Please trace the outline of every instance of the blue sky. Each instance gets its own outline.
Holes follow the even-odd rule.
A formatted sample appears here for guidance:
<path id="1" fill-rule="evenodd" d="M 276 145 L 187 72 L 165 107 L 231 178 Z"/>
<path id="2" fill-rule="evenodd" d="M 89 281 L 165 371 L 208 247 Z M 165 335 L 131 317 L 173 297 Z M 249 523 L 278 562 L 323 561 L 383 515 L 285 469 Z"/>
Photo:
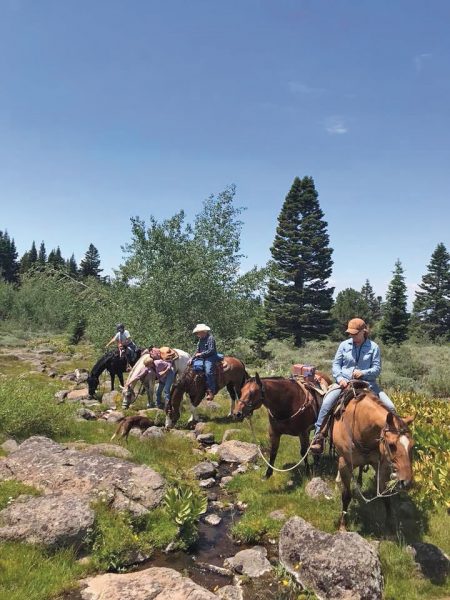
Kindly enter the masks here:
<path id="1" fill-rule="evenodd" d="M 106 273 L 123 259 L 120 245 L 130 240 L 130 216 L 166 218 L 184 207 L 190 219 L 201 209 L 202 199 L 232 183 L 237 185 L 237 204 L 245 207 L 242 249 L 247 256 L 242 268 L 265 264 L 269 257 L 279 211 L 295 176 L 313 175 L 329 228 L 334 261 L 333 282 L 337 290 L 350 286 L 359 289 L 368 277 L 377 293 L 384 295 L 397 257 L 402 261 L 411 293 L 423 274 L 437 243 L 444 242 L 449 250 L 450 144 L 450 4 L 447 0 L 362 2 L 358 0 L 227 0 L 131 0 L 0 0 L 0 228 L 14 236 L 20 254 L 29 248 L 32 240 L 45 240 L 47 251 L 59 244 L 66 258 L 73 252 L 79 262 L 91 241 L 98 247 Z"/>

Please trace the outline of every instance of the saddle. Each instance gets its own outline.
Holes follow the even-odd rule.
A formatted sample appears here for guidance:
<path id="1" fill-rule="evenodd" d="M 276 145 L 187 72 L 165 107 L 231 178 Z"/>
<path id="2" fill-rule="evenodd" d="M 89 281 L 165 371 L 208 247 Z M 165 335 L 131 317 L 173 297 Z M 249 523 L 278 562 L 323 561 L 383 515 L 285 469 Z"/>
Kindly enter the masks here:
<path id="1" fill-rule="evenodd" d="M 357 401 L 364 397 L 369 390 L 365 381 L 352 380 L 351 385 L 345 389 L 343 389 L 337 400 L 336 404 L 325 417 L 321 430 L 322 435 L 326 437 L 329 431 L 332 429 L 334 420 L 341 418 L 345 411 L 347 406 L 351 400 L 356 399 Z M 334 384 L 329 387 L 329 391 L 339 388 L 339 384 Z"/>
<path id="2" fill-rule="evenodd" d="M 291 380 L 297 383 L 304 393 L 306 398 L 306 403 L 313 405 L 316 415 L 317 416 L 322 404 L 324 394 L 326 393 L 315 380 L 311 380 L 301 375 L 292 375 Z"/>

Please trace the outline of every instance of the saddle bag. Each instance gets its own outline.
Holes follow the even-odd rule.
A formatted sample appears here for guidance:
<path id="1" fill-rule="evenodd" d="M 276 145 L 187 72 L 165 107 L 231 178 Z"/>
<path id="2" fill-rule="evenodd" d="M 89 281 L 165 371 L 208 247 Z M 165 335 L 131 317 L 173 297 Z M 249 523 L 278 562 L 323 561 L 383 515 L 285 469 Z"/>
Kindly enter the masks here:
<path id="1" fill-rule="evenodd" d="M 314 366 L 305 364 L 294 364 L 291 368 L 291 372 L 294 377 L 302 377 L 306 381 L 311 382 L 315 382 L 315 376 L 316 370 Z"/>

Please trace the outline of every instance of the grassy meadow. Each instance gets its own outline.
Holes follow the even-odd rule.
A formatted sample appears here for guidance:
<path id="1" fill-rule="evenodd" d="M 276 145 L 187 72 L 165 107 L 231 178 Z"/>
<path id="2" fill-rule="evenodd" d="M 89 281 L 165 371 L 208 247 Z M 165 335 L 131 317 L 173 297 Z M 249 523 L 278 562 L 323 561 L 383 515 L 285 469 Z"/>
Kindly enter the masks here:
<path id="1" fill-rule="evenodd" d="M 441 598 L 450 597 L 450 583 L 436 585 L 419 574 L 407 546 L 416 541 L 432 542 L 450 555 L 450 432 L 450 385 L 448 369 L 450 350 L 448 346 L 416 347 L 412 344 L 400 349 L 383 348 L 383 386 L 390 394 L 401 414 L 415 414 L 413 432 L 416 443 L 414 468 L 416 484 L 409 495 L 394 496 L 395 532 L 386 531 L 384 505 L 378 501 L 368 504 L 357 498 L 351 503 L 348 528 L 371 540 L 378 540 L 385 581 L 385 600 Z M 91 549 L 89 559 L 80 563 L 70 551 L 47 552 L 41 548 L 17 543 L 0 544 L 0 600 L 41 600 L 62 597 L 63 592 L 75 588 L 77 579 L 89 573 L 107 570 L 122 571 L 131 555 L 140 550 L 148 554 L 165 547 L 176 535 L 177 527 L 164 507 L 153 511 L 148 517 L 134 520 L 125 514 L 114 514 L 100 502 L 95 508 L 97 519 L 89 541 Z M 34 434 L 46 435 L 60 442 L 83 441 L 93 443 L 108 442 L 116 426 L 103 421 L 77 421 L 73 418 L 76 407 L 54 402 L 54 393 L 68 384 L 43 373 L 31 373 L 28 361 L 14 359 L 15 350 L 30 351 L 50 347 L 67 357 L 56 366 L 59 373 L 94 364 L 94 353 L 89 345 L 70 346 L 64 336 L 34 335 L 6 328 L 0 336 L 0 442 L 9 437 L 20 441 Z M 276 538 L 283 523 L 269 517 L 273 510 L 282 510 L 287 517 L 299 515 L 326 532 L 336 532 L 340 511 L 340 490 L 334 480 L 336 468 L 333 460 L 326 454 L 315 471 L 328 481 L 333 491 L 332 500 L 313 500 L 306 495 L 305 486 L 308 480 L 304 467 L 285 473 L 275 473 L 268 482 L 262 479 L 265 468 L 261 460 L 227 485 L 224 501 L 245 503 L 246 508 L 241 517 L 232 521 L 231 532 L 233 538 L 246 544 L 263 543 L 269 546 Z M 137 463 L 149 465 L 167 478 L 170 486 L 181 484 L 197 493 L 198 486 L 188 470 L 204 458 L 193 451 L 197 443 L 169 432 L 163 439 L 141 441 L 131 435 L 127 447 Z M 266 359 L 256 359 L 249 343 L 242 340 L 235 342 L 252 375 L 256 370 L 262 375 L 287 375 L 294 362 L 311 363 L 328 372 L 336 346 L 335 342 L 310 343 L 299 351 L 282 342 L 271 341 L 266 348 Z M 218 396 L 219 410 L 200 405 L 200 416 L 219 443 L 227 429 L 239 430 L 231 437 L 250 442 L 255 441 L 247 422 L 235 423 L 228 421 L 229 397 L 222 391 Z M 299 440 L 283 436 L 275 466 L 286 469 L 299 459 Z M 20 494 L 40 493 L 17 482 L 2 482 L 0 486 L 0 510 Z M 262 407 L 252 419 L 257 442 L 268 456 L 267 415 Z M 369 496 L 375 492 L 372 471 L 364 475 L 364 492 Z M 145 399 L 141 395 L 130 413 L 145 408 Z M 184 411 L 177 428 L 186 428 L 188 414 Z M 294 590 L 289 598 L 307 597 Z"/>

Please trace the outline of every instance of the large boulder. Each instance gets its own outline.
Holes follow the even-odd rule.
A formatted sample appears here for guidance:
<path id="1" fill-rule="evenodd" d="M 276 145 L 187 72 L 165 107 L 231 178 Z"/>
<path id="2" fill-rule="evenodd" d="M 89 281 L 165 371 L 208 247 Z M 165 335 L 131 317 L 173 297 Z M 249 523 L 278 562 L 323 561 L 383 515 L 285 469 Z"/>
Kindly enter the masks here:
<path id="1" fill-rule="evenodd" d="M 305 491 L 308 496 L 314 499 L 322 499 L 320 498 L 331 499 L 333 496 L 333 492 L 329 486 L 328 483 L 319 477 L 314 477 L 306 484 Z"/>
<path id="2" fill-rule="evenodd" d="M 272 570 L 272 567 L 267 558 L 267 550 L 261 546 L 256 546 L 252 548 L 240 551 L 233 557 L 225 559 L 224 566 L 231 569 L 240 574 L 243 574 L 253 578 L 262 576 Z"/>
<path id="3" fill-rule="evenodd" d="M 217 450 L 220 460 L 224 462 L 239 463 L 255 462 L 258 457 L 258 448 L 255 444 L 244 442 L 237 440 L 228 440 L 220 445 Z"/>
<path id="4" fill-rule="evenodd" d="M 115 410 L 116 406 L 120 406 L 122 401 L 122 397 L 121 393 L 116 390 L 114 390 L 103 394 L 102 399 L 102 404 L 107 406 Z"/>
<path id="5" fill-rule="evenodd" d="M 124 574 L 104 574 L 82 580 L 81 599 L 86 600 L 198 600 L 217 600 L 217 596 L 198 585 L 191 580 L 172 569 L 155 567 L 136 572 Z"/>
<path id="6" fill-rule="evenodd" d="M 356 533 L 348 532 L 331 535 L 315 528 L 300 517 L 293 517 L 287 521 L 280 532 L 279 545 L 279 553 L 280 561 L 302 586 L 312 589 L 320 599 L 347 600 L 381 600 L 383 593 L 383 580 L 380 562 L 375 547 Z"/>
<path id="7" fill-rule="evenodd" d="M 89 529 L 94 523 L 94 511 L 90 508 L 88 499 L 73 495 L 63 494 L 51 494 L 41 497 L 23 496 L 6 508 L 0 511 L 0 541 L 20 541 L 54 548 L 74 545 L 78 547 L 82 547 Z"/>
<path id="8" fill-rule="evenodd" d="M 436 584 L 443 584 L 450 573 L 450 561 L 448 556 L 438 547 L 430 543 L 416 542 L 409 549 L 414 559 L 419 566 L 422 574 Z"/>
<path id="9" fill-rule="evenodd" d="M 22 443 L 17 450 L 0 463 L 0 479 L 16 479 L 28 485 L 34 486 L 45 494 L 58 493 L 79 495 L 91 500 L 101 498 L 109 503 L 115 510 L 128 510 L 135 515 L 140 515 L 159 505 L 164 494 L 165 482 L 161 476 L 149 467 L 134 464 L 118 458 L 103 456 L 99 454 L 89 454 L 71 449 L 42 436 L 34 436 Z"/>

